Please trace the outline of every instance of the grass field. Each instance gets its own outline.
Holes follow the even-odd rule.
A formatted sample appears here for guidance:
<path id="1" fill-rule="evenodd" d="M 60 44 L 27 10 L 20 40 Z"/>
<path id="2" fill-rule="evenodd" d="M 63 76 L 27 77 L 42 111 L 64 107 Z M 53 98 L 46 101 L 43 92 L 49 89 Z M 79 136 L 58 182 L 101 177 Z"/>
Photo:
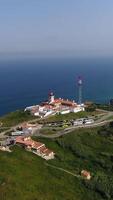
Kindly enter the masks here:
<path id="1" fill-rule="evenodd" d="M 64 128 L 60 127 L 56 127 L 52 128 L 48 127 L 43 127 L 40 131 L 41 134 L 47 135 L 54 134 L 60 131 L 64 130 Z"/>
<path id="2" fill-rule="evenodd" d="M 85 199 L 90 200 L 96 200 L 113 199 L 113 175 L 112 171 L 113 167 L 113 139 L 112 134 L 109 136 L 100 134 L 99 129 L 86 130 L 81 129 L 59 138 L 50 140 L 48 139 L 37 139 L 40 141 L 45 143 L 48 148 L 52 149 L 56 154 L 56 158 L 53 160 L 47 162 L 53 165 L 64 169 L 76 174 L 80 174 L 82 169 L 90 170 L 92 177 L 91 181 L 84 181 L 80 179 L 66 173 L 45 165 L 45 161 L 39 157 L 31 153 L 26 151 L 20 147 L 15 146 L 12 153 L 0 152 L 0 200 L 65 200 L 81 200 Z M 111 134 L 113 131 L 111 128 Z M 34 140 L 37 140 L 36 136 Z"/>
<path id="3" fill-rule="evenodd" d="M 113 111 L 113 106 L 108 104 L 96 104 L 96 106 L 97 108 L 109 111 Z"/>
<path id="4" fill-rule="evenodd" d="M 25 112 L 22 110 L 18 110 L 14 112 L 12 112 L 2 117 L 0 117 L 0 122 L 1 122 L 3 127 L 8 127 L 16 125 L 24 121 L 33 120 L 31 119 L 36 119 L 36 117 L 32 116 L 29 112 Z"/>
<path id="5" fill-rule="evenodd" d="M 86 188 L 81 186 L 81 182 L 77 179 L 74 177 L 59 171 L 55 169 L 50 168 L 44 164 L 44 161 L 40 158 L 36 156 L 31 153 L 23 151 L 20 147 L 16 147 L 11 154 L 0 152 L 0 199 L 3 200 L 57 200 L 61 200 L 65 199 L 70 200 L 77 200 L 81 199 L 81 195 L 83 197 L 87 191 L 87 189 Z M 89 196 L 88 194 L 87 197 Z"/>

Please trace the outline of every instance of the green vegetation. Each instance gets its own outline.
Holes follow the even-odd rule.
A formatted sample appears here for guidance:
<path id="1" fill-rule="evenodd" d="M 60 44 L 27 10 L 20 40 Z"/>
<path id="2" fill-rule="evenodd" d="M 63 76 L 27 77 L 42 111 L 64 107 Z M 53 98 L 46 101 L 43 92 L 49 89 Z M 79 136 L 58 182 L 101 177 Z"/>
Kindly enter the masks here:
<path id="1" fill-rule="evenodd" d="M 111 116 L 106 119 L 108 120 L 113 120 L 113 116 Z"/>
<path id="2" fill-rule="evenodd" d="M 94 112 L 96 109 L 97 108 L 95 104 L 93 104 L 89 105 L 87 108 L 86 106 L 86 111 L 89 112 Z"/>
<path id="3" fill-rule="evenodd" d="M 0 127 L 0 133 L 4 131 L 7 131 L 8 130 L 7 126 L 6 128 Z"/>
<path id="4" fill-rule="evenodd" d="M 41 129 L 40 132 L 45 135 L 48 135 L 57 133 L 59 131 L 64 130 L 64 128 L 60 127 L 48 128 L 50 127 L 45 127 Z"/>
<path id="5" fill-rule="evenodd" d="M 87 117 L 93 113 L 88 113 L 84 111 L 81 112 L 75 113 L 64 114 L 66 115 L 59 114 L 55 115 L 41 121 L 41 122 L 46 123 L 55 122 L 64 121 L 68 120 L 66 121 L 79 118 Z"/>
<path id="6" fill-rule="evenodd" d="M 113 111 L 113 106 L 108 104 L 96 104 L 97 108 L 109 111 Z"/>
<path id="7" fill-rule="evenodd" d="M 15 146 L 12 153 L 0 152 L 0 199 L 3 200 L 45 200 L 45 196 L 47 200 L 80 200 L 84 199 L 91 200 L 96 200 L 113 199 L 113 175 L 112 171 L 113 167 L 113 123 L 110 123 L 110 125 L 106 127 L 92 129 L 80 129 L 73 132 L 67 135 L 52 140 L 34 137 L 33 139 L 40 141 L 46 144 L 47 147 L 51 149 L 56 153 L 56 157 L 54 160 L 46 161 L 39 157 L 31 153 L 26 151 L 20 147 Z M 78 175 L 80 174 L 81 170 L 85 169 L 91 172 L 92 179 L 89 181 L 79 178 L 73 176 L 65 172 L 51 167 L 46 165 L 46 162 L 54 166 L 62 168 L 71 172 Z M 103 130 L 106 132 L 106 134 L 103 134 Z M 111 134 L 108 134 L 110 130 Z"/>
<path id="8" fill-rule="evenodd" d="M 4 123 L 1 125 L 4 127 L 8 127 L 16 125 L 24 121 L 26 121 L 31 120 L 37 118 L 33 116 L 28 112 L 24 112 L 23 110 L 17 110 L 19 111 L 12 112 L 0 118 L 0 122 Z"/>
<path id="9" fill-rule="evenodd" d="M 81 181 L 74 177 L 64 172 L 59 171 L 56 169 L 51 168 L 45 165 L 45 161 L 39 157 L 18 147 L 14 147 L 12 153 L 0 152 L 0 200 L 46 200 L 64 200 L 62 199 L 69 200 L 79 200 L 85 196 L 86 196 L 87 199 L 93 200 L 95 196 L 99 197 L 99 196 L 92 192 L 89 194 L 87 193 L 87 189 L 84 185 L 83 187 Z M 90 197 L 91 194 L 91 199 Z"/>
<path id="10" fill-rule="evenodd" d="M 113 199 L 113 176 L 112 172 L 113 166 L 113 123 L 110 123 L 110 126 L 105 127 L 101 128 L 91 129 L 93 130 L 87 129 L 88 130 L 81 129 L 78 131 L 72 133 L 63 137 L 56 139 L 52 141 L 46 139 L 40 139 L 41 141 L 46 143 L 46 145 L 53 149 L 57 152 L 56 159 L 49 162 L 55 166 L 60 167 L 61 167 L 70 171 L 77 174 L 80 174 L 81 170 L 85 169 L 91 172 L 92 177 L 91 181 L 81 180 L 80 185 L 81 183 L 81 188 L 87 188 L 87 193 L 90 194 L 90 198 L 87 197 L 87 194 L 83 197 L 88 200 L 93 199 Z M 82 199 L 82 195 L 81 193 L 80 199 Z M 93 198 L 92 195 L 92 191 L 94 194 Z M 105 130 L 105 131 L 103 135 L 103 130 Z"/>
<path id="11" fill-rule="evenodd" d="M 109 125 L 104 126 L 99 129 L 98 134 L 100 134 L 100 135 L 108 138 L 109 136 L 112 141 L 113 137 L 112 139 L 113 133 L 113 122 L 110 122 Z"/>
<path id="12" fill-rule="evenodd" d="M 54 134 L 56 132 L 52 129 L 48 128 L 42 128 L 40 131 L 41 134 L 47 135 Z"/>

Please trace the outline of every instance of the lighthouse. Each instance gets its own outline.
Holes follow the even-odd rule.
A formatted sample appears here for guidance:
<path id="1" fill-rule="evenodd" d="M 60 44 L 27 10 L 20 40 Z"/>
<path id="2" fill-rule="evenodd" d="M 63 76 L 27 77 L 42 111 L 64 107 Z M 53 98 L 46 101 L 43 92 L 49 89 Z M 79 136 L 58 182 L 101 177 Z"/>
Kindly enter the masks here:
<path id="1" fill-rule="evenodd" d="M 49 103 L 53 103 L 54 101 L 54 96 L 53 92 L 50 92 L 49 95 Z"/>

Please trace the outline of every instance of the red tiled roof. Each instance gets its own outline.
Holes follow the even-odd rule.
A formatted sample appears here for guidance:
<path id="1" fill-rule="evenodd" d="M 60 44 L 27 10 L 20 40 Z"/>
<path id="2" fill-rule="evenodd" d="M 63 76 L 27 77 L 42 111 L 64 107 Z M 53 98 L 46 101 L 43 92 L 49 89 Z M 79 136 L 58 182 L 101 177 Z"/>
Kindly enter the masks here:
<path id="1" fill-rule="evenodd" d="M 62 103 L 62 105 L 72 106 L 77 105 L 75 103 L 67 100 L 63 100 Z"/>
<path id="2" fill-rule="evenodd" d="M 48 157 L 49 154 L 53 152 L 54 151 L 52 151 L 45 147 L 41 147 L 40 149 L 40 153 L 45 153 Z"/>
<path id="3" fill-rule="evenodd" d="M 40 149 L 40 153 L 46 153 L 44 152 L 48 149 L 45 147 L 41 147 Z"/>
<path id="4" fill-rule="evenodd" d="M 55 99 L 53 103 L 62 103 L 62 99 Z"/>
<path id="5" fill-rule="evenodd" d="M 33 145 L 34 141 L 32 139 L 28 140 L 24 140 L 25 138 L 21 136 L 18 136 L 16 139 L 16 143 L 24 144 L 24 145 L 28 146 L 31 145 L 29 146 Z"/>
<path id="6" fill-rule="evenodd" d="M 23 136 L 20 136 L 16 137 L 16 143 L 21 142 L 19 141 L 23 141 L 24 137 Z"/>
<path id="7" fill-rule="evenodd" d="M 46 152 L 45 152 L 47 156 L 51 153 L 54 152 L 48 149 L 47 150 Z"/>
<path id="8" fill-rule="evenodd" d="M 33 139 L 24 140 L 27 138 L 20 136 L 19 135 L 16 139 L 16 143 L 24 144 L 26 146 L 31 146 L 35 148 L 38 148 L 44 145 L 45 144 L 38 142 L 31 140 Z"/>
<path id="9" fill-rule="evenodd" d="M 63 104 L 61 105 L 73 106 L 77 105 L 75 102 L 67 100 L 61 99 L 55 99 L 53 103 L 51 104 L 59 103 Z"/>
<path id="10" fill-rule="evenodd" d="M 87 177 L 88 176 L 90 175 L 90 172 L 86 171 L 87 170 L 82 170 L 81 173 L 82 175 Z"/>
<path id="11" fill-rule="evenodd" d="M 34 142 L 33 147 L 34 148 L 41 148 L 42 146 L 46 146 L 42 143 L 38 142 Z"/>
<path id="12" fill-rule="evenodd" d="M 30 138 L 26 139 L 28 138 L 22 136 L 18 136 L 16 139 L 16 143 L 22 144 L 26 146 L 31 146 L 33 148 L 39 149 L 41 154 L 42 153 L 43 153 L 47 156 L 49 156 L 49 154 L 53 152 L 54 151 L 52 151 L 45 147 L 45 144 L 35 141 L 34 141 Z"/>

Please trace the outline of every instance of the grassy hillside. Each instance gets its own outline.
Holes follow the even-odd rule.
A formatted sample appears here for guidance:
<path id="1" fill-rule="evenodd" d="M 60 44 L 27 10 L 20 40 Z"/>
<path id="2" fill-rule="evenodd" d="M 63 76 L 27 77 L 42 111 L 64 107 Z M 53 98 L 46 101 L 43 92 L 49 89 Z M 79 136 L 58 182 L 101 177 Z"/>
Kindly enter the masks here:
<path id="1" fill-rule="evenodd" d="M 92 180 L 88 182 L 86 181 L 81 181 L 81 187 L 83 188 L 87 188 L 87 191 L 90 196 L 93 191 L 96 194 L 100 195 L 99 199 L 113 199 L 113 173 L 112 175 L 113 165 L 113 126 L 109 127 L 104 127 L 90 130 L 90 129 L 85 130 L 83 129 L 74 131 L 74 132 L 58 139 L 55 139 L 52 143 L 49 139 L 48 141 L 43 139 L 41 139 L 41 141 L 46 143 L 50 148 L 55 149 L 55 152 L 57 152 L 57 159 L 50 161 L 50 163 L 56 166 L 61 167 L 70 171 L 74 173 L 79 174 L 83 168 L 91 172 L 92 176 Z M 88 197 L 86 198 L 87 194 L 84 199 L 89 199 L 88 198 Z M 96 195 L 93 199 L 97 199 Z M 82 200 L 82 194 L 81 196 L 80 200 L 81 198 Z M 91 200 L 91 195 L 90 198 Z"/>
<path id="2" fill-rule="evenodd" d="M 5 127 L 4 126 L 8 127 L 16 125 L 24 121 L 33 120 L 31 119 L 36 119 L 36 117 L 32 116 L 29 112 L 25 112 L 22 110 L 18 110 L 14 112 L 12 112 L 2 117 L 0 117 L 0 121 L 3 125 L 1 126 Z"/>
<path id="3" fill-rule="evenodd" d="M 90 170 L 92 177 L 91 181 L 85 181 L 80 178 L 77 178 L 64 172 L 46 165 L 44 160 L 23 149 L 19 147 L 13 147 L 13 153 L 0 152 L 0 200 L 66 200 L 81 200 L 85 199 L 90 200 L 96 200 L 113 199 L 113 175 L 112 171 L 113 167 L 113 140 L 112 133 L 113 131 L 111 126 L 111 135 L 103 134 L 103 130 L 97 129 L 90 130 L 82 129 L 60 138 L 51 140 L 45 139 L 38 139 L 46 144 L 49 148 L 53 149 L 56 153 L 56 159 L 47 162 L 50 164 L 65 169 L 76 174 L 80 173 L 82 169 Z M 107 128 L 105 131 L 108 132 Z"/>
<path id="4" fill-rule="evenodd" d="M 81 182 L 74 177 L 59 171 L 55 169 L 50 168 L 44 164 L 44 161 L 40 158 L 28 152 L 23 151 L 20 147 L 16 147 L 13 152 L 12 154 L 11 154 L 0 152 L 0 199 L 3 200 L 46 200 L 60 200 L 65 199 L 70 200 L 78 200 L 86 194 L 87 190 L 86 188 L 81 186 Z M 91 199 L 88 193 L 87 195 L 87 199 Z"/>

